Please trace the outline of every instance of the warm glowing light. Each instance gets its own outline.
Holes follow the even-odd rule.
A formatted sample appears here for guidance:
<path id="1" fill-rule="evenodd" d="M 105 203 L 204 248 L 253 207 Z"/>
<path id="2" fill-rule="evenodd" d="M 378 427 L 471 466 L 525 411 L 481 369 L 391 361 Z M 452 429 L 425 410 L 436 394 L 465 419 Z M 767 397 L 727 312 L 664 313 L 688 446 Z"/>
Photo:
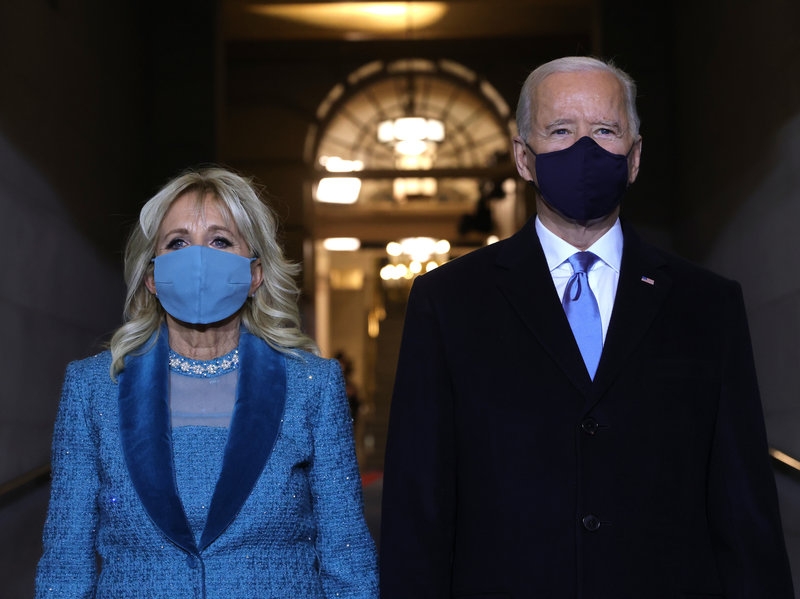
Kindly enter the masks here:
<path id="1" fill-rule="evenodd" d="M 386 249 L 387 254 L 395 257 L 399 256 L 403 253 L 403 249 L 400 243 L 392 241 L 387 244 Z"/>
<path id="2" fill-rule="evenodd" d="M 398 170 L 428 170 L 432 168 L 433 164 L 433 156 L 431 152 L 424 152 L 418 155 L 407 155 L 396 151 L 395 160 L 395 165 Z"/>
<path id="3" fill-rule="evenodd" d="M 382 143 L 388 143 L 394 141 L 394 125 L 393 121 L 387 120 L 379 123 L 377 133 L 378 141 Z"/>
<path id="4" fill-rule="evenodd" d="M 444 123 L 437 119 L 410 116 L 380 122 L 377 131 L 378 140 L 385 143 L 396 141 L 416 141 L 425 140 L 435 142 L 442 142 L 445 136 Z"/>
<path id="5" fill-rule="evenodd" d="M 410 196 L 419 196 L 432 197 L 436 195 L 438 188 L 438 184 L 437 179 L 430 177 L 424 178 L 398 178 L 393 180 L 393 196 L 398 201 L 404 201 Z"/>
<path id="6" fill-rule="evenodd" d="M 365 6 L 364 11 L 371 14 L 382 17 L 398 17 L 406 15 L 406 5 L 399 3 L 384 3 L 380 4 L 372 4 Z"/>
<path id="7" fill-rule="evenodd" d="M 315 196 L 317 200 L 324 203 L 352 204 L 357 201 L 361 186 L 361 179 L 354 177 L 330 177 L 328 178 L 322 178 L 318 183 Z"/>
<path id="8" fill-rule="evenodd" d="M 437 119 L 410 116 L 379 122 L 377 130 L 377 138 L 380 142 L 392 145 L 394 152 L 396 169 L 404 170 L 422 170 L 432 168 L 437 149 L 437 144 L 443 141 L 445 135 L 443 122 Z M 404 201 L 407 195 L 435 195 L 435 190 L 429 193 L 418 193 L 411 191 L 406 192 L 395 188 L 394 197 L 399 201 Z"/>
<path id="9" fill-rule="evenodd" d="M 378 337 L 380 332 L 380 323 L 381 317 L 379 309 L 374 309 L 369 312 L 367 319 L 368 323 L 367 329 L 369 337 L 374 339 Z"/>
<path id="10" fill-rule="evenodd" d="M 360 247 L 360 241 L 358 238 L 348 237 L 341 237 L 337 238 L 326 238 L 323 242 L 323 247 L 329 251 L 357 251 Z"/>
<path id="11" fill-rule="evenodd" d="M 800 470 L 800 461 L 781 451 L 773 448 L 770 448 L 769 452 L 772 457 L 793 468 Z"/>
<path id="12" fill-rule="evenodd" d="M 399 141 L 395 145 L 395 151 L 404 156 L 419 156 L 425 153 L 429 148 L 428 144 L 426 141 L 419 139 L 408 139 Z"/>
<path id="13" fill-rule="evenodd" d="M 449 241 L 445 239 L 437 241 L 434 247 L 434 254 L 444 255 L 450 253 L 451 245 Z"/>
<path id="14" fill-rule="evenodd" d="M 247 7 L 249 12 L 328 29 L 339 29 L 347 32 L 360 31 L 365 33 L 388 34 L 408 34 L 409 24 L 415 29 L 423 29 L 439 21 L 448 10 L 444 2 L 332 2 L 322 3 L 253 5 Z"/>
<path id="15" fill-rule="evenodd" d="M 363 170 L 364 166 L 363 161 L 357 160 L 349 160 L 336 156 L 321 156 L 319 159 L 319 163 L 329 172 L 350 172 Z"/>
<path id="16" fill-rule="evenodd" d="M 380 271 L 380 277 L 389 287 L 404 284 L 423 272 L 429 272 L 449 260 L 450 243 L 446 240 L 438 240 L 428 237 L 403 238 L 398 242 L 390 242 L 387 246 L 387 253 L 391 256 L 389 264 L 383 266 Z"/>
<path id="17" fill-rule="evenodd" d="M 403 249 L 403 253 L 411 257 L 412 260 L 425 261 L 434 254 L 435 250 L 436 242 L 433 238 L 426 237 L 403 238 L 400 243 Z"/>
<path id="18" fill-rule="evenodd" d="M 322 178 L 317 185 L 316 198 L 319 202 L 345 204 L 352 204 L 357 201 L 361 186 L 361 180 L 355 177 L 337 177 L 335 178 Z M 320 156 L 319 163 L 329 172 L 350 172 L 363 170 L 364 166 L 363 161 L 357 160 L 349 160 L 336 156 Z"/>
<path id="19" fill-rule="evenodd" d="M 394 279 L 395 270 L 395 266 L 391 264 L 387 264 L 380 269 L 379 273 L 382 280 L 387 281 Z"/>
<path id="20" fill-rule="evenodd" d="M 428 138 L 426 123 L 426 119 L 419 117 L 405 117 L 394 120 L 393 131 L 394 137 L 399 140 L 422 140 Z"/>

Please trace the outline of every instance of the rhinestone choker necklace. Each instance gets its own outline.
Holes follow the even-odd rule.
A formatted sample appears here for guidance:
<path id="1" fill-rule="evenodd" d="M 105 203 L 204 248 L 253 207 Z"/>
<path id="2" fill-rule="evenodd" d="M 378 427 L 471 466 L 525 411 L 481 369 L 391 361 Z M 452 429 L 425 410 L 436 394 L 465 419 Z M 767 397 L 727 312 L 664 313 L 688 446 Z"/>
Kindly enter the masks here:
<path id="1" fill-rule="evenodd" d="M 170 371 L 182 375 L 202 378 L 206 378 L 218 376 L 231 372 L 237 369 L 239 365 L 239 350 L 237 348 L 226 354 L 211 360 L 196 360 L 185 357 L 177 353 L 171 349 L 169 351 L 169 363 Z"/>

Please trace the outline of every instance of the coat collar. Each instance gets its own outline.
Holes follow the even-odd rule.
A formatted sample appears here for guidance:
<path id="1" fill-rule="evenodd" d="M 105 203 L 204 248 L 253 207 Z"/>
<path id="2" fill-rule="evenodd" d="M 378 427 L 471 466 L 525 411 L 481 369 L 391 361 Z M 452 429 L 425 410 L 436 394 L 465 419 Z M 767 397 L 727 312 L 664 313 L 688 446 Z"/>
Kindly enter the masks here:
<path id="1" fill-rule="evenodd" d="M 593 389 L 594 402 L 598 401 L 617 377 L 638 346 L 665 302 L 673 282 L 665 267 L 666 262 L 662 254 L 649 245 L 643 243 L 633 229 L 623 221 L 624 242 L 620 275 L 615 301 L 601 359 L 595 379 Z"/>
<path id="2" fill-rule="evenodd" d="M 664 261 L 660 254 L 641 242 L 631 227 L 623 221 L 624 242 L 619 283 L 605 344 L 594 382 L 589 377 L 553 284 L 544 253 L 535 230 L 535 222 L 533 216 L 517 234 L 508 239 L 497 255 L 497 284 L 526 326 L 578 390 L 592 403 L 598 399 L 613 381 L 628 358 L 635 349 L 658 312 L 671 285 L 671 280 L 663 270 Z"/>
<path id="3" fill-rule="evenodd" d="M 572 383 L 583 393 L 590 393 L 591 381 L 582 360 L 580 353 L 557 295 L 542 247 L 535 229 L 535 217 L 531 217 L 523 227 L 502 246 L 497 258 L 497 283 L 500 289 L 526 326 Z"/>
<path id="4" fill-rule="evenodd" d="M 284 356 L 259 339 L 243 331 L 239 344 L 240 363 L 235 406 L 223 458 L 222 470 L 211 501 L 207 521 L 198 546 L 187 521 L 175 482 L 169 404 L 168 334 L 162 328 L 146 346 L 142 353 L 129 355 L 119 376 L 119 397 L 121 441 L 127 467 L 134 487 L 151 519 L 171 541 L 188 552 L 197 553 L 207 547 L 231 524 L 255 485 L 274 446 L 286 400 L 286 366 Z"/>

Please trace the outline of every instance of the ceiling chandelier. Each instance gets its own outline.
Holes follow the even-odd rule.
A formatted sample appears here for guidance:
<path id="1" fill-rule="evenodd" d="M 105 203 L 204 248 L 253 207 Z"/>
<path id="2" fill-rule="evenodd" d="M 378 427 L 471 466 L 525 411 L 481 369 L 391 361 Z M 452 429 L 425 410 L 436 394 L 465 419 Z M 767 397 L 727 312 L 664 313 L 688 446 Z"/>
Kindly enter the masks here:
<path id="1" fill-rule="evenodd" d="M 449 260 L 450 244 L 446 239 L 438 240 L 428 237 L 413 237 L 391 242 L 386 245 L 386 252 L 388 256 L 388 263 L 381 268 L 380 276 L 386 286 L 398 286 L 410 282 L 416 275 L 433 270 Z"/>
<path id="2" fill-rule="evenodd" d="M 445 140 L 445 125 L 440 119 L 413 116 L 413 102 L 409 101 L 405 116 L 381 121 L 378 126 L 377 137 L 379 142 L 392 146 L 395 160 L 395 167 L 400 170 L 428 170 L 432 168 L 435 161 L 438 145 Z"/>

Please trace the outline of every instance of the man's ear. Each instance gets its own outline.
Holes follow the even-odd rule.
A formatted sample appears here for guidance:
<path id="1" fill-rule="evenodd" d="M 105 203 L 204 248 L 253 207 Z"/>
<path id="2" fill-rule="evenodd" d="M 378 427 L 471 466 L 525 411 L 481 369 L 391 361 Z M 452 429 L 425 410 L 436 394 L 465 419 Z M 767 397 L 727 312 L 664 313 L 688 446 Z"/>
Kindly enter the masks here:
<path id="1" fill-rule="evenodd" d="M 535 158 L 524 142 L 521 137 L 517 136 L 512 139 L 515 162 L 520 177 L 527 181 L 534 181 L 534 165 Z"/>
<path id="2" fill-rule="evenodd" d="M 642 149 L 642 138 L 640 135 L 634 143 L 628 159 L 628 185 L 632 184 L 636 179 L 638 175 Z"/>

